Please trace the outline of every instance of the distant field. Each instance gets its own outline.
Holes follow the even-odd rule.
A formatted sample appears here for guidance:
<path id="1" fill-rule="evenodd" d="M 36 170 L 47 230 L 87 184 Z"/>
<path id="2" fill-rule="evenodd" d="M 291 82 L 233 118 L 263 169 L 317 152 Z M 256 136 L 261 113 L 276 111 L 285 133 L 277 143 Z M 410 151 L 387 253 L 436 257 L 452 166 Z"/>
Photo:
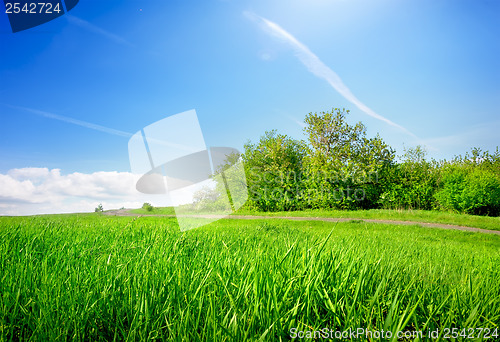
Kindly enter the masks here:
<path id="1" fill-rule="evenodd" d="M 447 212 L 418 210 L 394 210 L 372 209 L 368 210 L 347 211 L 343 210 L 314 210 L 298 211 L 276 212 L 263 212 L 241 211 L 241 215 L 276 216 L 315 217 L 357 218 L 362 219 L 399 220 L 420 222 L 439 223 L 471 227 L 494 230 L 500 230 L 500 217 L 492 217 L 471 215 Z"/>
<path id="2" fill-rule="evenodd" d="M 335 210 L 314 210 L 296 211 L 274 212 L 260 212 L 240 210 L 237 215 L 276 216 L 309 217 L 357 218 L 363 219 L 397 220 L 447 224 L 494 230 L 500 230 L 500 217 L 492 217 L 471 215 L 438 211 L 412 210 L 393 210 L 373 209 L 371 210 L 359 210 L 355 211 Z M 175 215 L 174 209 L 170 207 L 159 207 L 150 212 L 143 209 L 134 209 L 130 210 L 131 213 L 149 215 Z"/>
<path id="3" fill-rule="evenodd" d="M 32 217 L 0 218 L 0 263 L 2 271 L 0 278 L 0 340 L 56 341 L 61 340 L 98 340 L 253 341 L 287 340 L 292 332 L 327 328 L 340 331 L 359 328 L 416 334 L 439 330 L 441 334 L 448 328 L 471 328 L 478 337 L 479 328 L 497 329 L 500 319 L 500 236 L 411 226 L 357 223 L 298 222 L 285 220 L 222 220 L 198 229 L 180 233 L 175 218 L 155 217 L 117 217 L 89 214 Z"/>
<path id="4" fill-rule="evenodd" d="M 173 207 L 155 207 L 152 211 L 148 211 L 144 209 L 141 208 L 137 209 L 133 209 L 129 210 L 130 213 L 148 215 L 175 215 L 175 211 Z"/>

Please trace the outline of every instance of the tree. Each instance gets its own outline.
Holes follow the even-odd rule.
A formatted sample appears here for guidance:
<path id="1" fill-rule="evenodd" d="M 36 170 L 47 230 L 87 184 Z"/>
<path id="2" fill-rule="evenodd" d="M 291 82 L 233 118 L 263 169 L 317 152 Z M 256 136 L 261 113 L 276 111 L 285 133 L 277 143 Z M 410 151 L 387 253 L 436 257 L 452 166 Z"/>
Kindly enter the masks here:
<path id="1" fill-rule="evenodd" d="M 463 156 L 456 156 L 453 161 L 444 163 L 443 164 L 440 171 L 439 189 L 435 195 L 439 207 L 443 209 L 456 211 L 470 214 L 498 216 L 500 213 L 500 153 L 497 146 L 495 153 L 484 152 L 477 148 L 471 149 L 471 154 L 467 153 Z"/>
<path id="2" fill-rule="evenodd" d="M 147 203 L 143 203 L 142 208 L 143 209 L 150 212 L 153 211 L 154 208 L 151 204 L 146 202 Z"/>
<path id="3" fill-rule="evenodd" d="M 423 147 L 418 145 L 417 147 L 404 149 L 404 154 L 400 157 L 401 162 L 393 166 L 386 176 L 384 184 L 384 192 L 380 198 L 380 203 L 384 208 L 393 209 L 417 209 L 430 210 L 436 208 L 435 193 L 437 188 L 439 175 L 439 165 L 435 160 L 430 161 L 426 160 L 426 151 Z"/>
<path id="4" fill-rule="evenodd" d="M 304 142 L 293 139 L 285 135 L 279 134 L 275 130 L 267 132 L 262 136 L 257 144 L 247 143 L 244 147 L 243 159 L 245 166 L 250 206 L 262 210 L 295 210 L 303 207 L 302 194 L 303 160 L 307 153 L 307 148 Z"/>
<path id="5" fill-rule="evenodd" d="M 193 196 L 193 203 L 190 209 L 201 211 L 210 211 L 224 213 L 232 211 L 234 212 L 244 205 L 247 199 L 247 186 L 244 167 L 243 167 L 241 155 L 235 151 L 229 152 L 232 149 L 220 148 L 215 157 L 214 172 L 210 177 L 214 183 L 199 190 Z M 212 160 L 214 160 L 214 154 L 212 154 Z"/>
<path id="6" fill-rule="evenodd" d="M 378 183 L 380 176 L 393 164 L 394 152 L 378 135 L 373 138 L 366 138 L 366 128 L 361 122 L 351 125 L 347 123 L 346 117 L 350 110 L 335 108 L 330 112 L 310 113 L 305 118 L 306 127 L 304 129 L 312 152 L 305 158 L 308 186 L 310 190 L 308 200 L 313 207 L 364 208 L 375 206 L 379 195 L 382 190 Z"/>
<path id="7" fill-rule="evenodd" d="M 319 161 L 321 157 L 324 161 L 331 160 L 333 156 L 335 161 L 341 163 L 345 163 L 352 159 L 354 153 L 359 150 L 360 138 L 366 134 L 366 127 L 360 122 L 353 126 L 346 123 L 345 116 L 349 114 L 349 110 L 335 108 L 330 112 L 314 113 L 310 113 L 306 116 L 304 121 L 307 126 L 304 128 L 307 138 L 315 156 Z"/>
<path id="8" fill-rule="evenodd" d="M 95 212 L 98 213 L 104 212 L 103 211 L 103 207 L 101 203 L 95 208 Z"/>

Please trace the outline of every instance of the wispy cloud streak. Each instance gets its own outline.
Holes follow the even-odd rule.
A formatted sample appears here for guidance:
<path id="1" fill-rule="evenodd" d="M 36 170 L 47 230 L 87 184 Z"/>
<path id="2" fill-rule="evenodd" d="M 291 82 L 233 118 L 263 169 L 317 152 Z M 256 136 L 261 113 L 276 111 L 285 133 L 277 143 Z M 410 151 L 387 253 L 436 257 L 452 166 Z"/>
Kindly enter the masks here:
<path id="1" fill-rule="evenodd" d="M 16 106 L 8 104 L 3 104 L 6 106 L 13 109 L 26 111 L 43 117 L 60 121 L 71 124 L 106 133 L 113 135 L 122 137 L 131 138 L 134 134 L 127 132 L 80 120 L 69 117 L 56 114 L 36 109 L 19 106 Z M 182 150 L 193 153 L 199 151 L 190 146 L 189 146 L 172 142 L 165 139 L 157 139 L 149 137 L 147 139 L 148 143 L 154 143 L 160 145 Z M 179 129 L 184 128 L 180 126 Z M 185 129 L 188 127 L 184 127 Z"/>
<path id="2" fill-rule="evenodd" d="M 293 117 L 288 115 L 286 115 L 286 117 L 301 127 L 304 128 L 306 127 L 306 124 L 305 123 L 300 121 Z"/>
<path id="3" fill-rule="evenodd" d="M 76 119 L 52 113 L 30 108 L 18 106 L 6 105 L 7 106 L 14 109 L 22 110 L 44 117 L 57 120 L 68 123 L 91 129 L 99 131 L 118 136 L 130 138 L 133 135 L 130 133 L 99 125 Z"/>
<path id="4" fill-rule="evenodd" d="M 375 112 L 358 99 L 350 90 L 336 73 L 322 62 L 308 47 L 299 41 L 291 34 L 275 23 L 265 18 L 259 16 L 251 12 L 243 12 L 247 17 L 256 22 L 268 33 L 276 37 L 285 42 L 292 47 L 297 57 L 306 67 L 309 71 L 318 77 L 327 81 L 336 91 L 366 114 L 399 129 L 417 139 L 416 135 L 404 127 L 394 122 Z"/>
<path id="5" fill-rule="evenodd" d="M 115 34 L 105 30 L 85 20 L 79 18 L 72 15 L 67 14 L 66 17 L 69 22 L 89 31 L 100 35 L 117 43 L 126 46 L 133 47 L 135 46 L 123 38 Z"/>

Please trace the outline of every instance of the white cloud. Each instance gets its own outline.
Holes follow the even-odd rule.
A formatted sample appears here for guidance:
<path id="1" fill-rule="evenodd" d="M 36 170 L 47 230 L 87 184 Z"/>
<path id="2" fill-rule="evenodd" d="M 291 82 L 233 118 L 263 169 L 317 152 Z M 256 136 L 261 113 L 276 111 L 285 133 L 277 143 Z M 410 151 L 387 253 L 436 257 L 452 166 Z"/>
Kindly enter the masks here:
<path id="1" fill-rule="evenodd" d="M 404 127 L 377 113 L 360 101 L 343 82 L 341 78 L 331 69 L 327 66 L 305 45 L 298 40 L 291 34 L 275 23 L 269 20 L 259 16 L 251 12 L 243 12 L 246 16 L 256 22 L 269 34 L 278 38 L 291 46 L 299 60 L 305 65 L 308 70 L 316 76 L 327 81 L 336 91 L 366 114 L 399 129 L 412 137 L 417 138 L 416 135 Z"/>
<path id="2" fill-rule="evenodd" d="M 148 195 L 138 192 L 135 187 L 136 183 L 140 176 L 127 172 L 97 172 L 86 174 L 77 172 L 63 175 L 59 169 L 35 168 L 10 169 L 6 174 L 0 174 L 0 215 L 20 215 L 43 214 L 73 212 L 92 212 L 100 202 L 105 209 L 125 207 L 138 208 L 145 202 L 149 202 L 156 206 L 170 206 L 171 202 L 167 195 Z"/>
<path id="3" fill-rule="evenodd" d="M 8 175 L 17 180 L 37 180 L 47 178 L 51 173 L 55 175 L 60 173 L 60 169 L 54 169 L 49 171 L 49 169 L 45 168 L 23 168 L 21 169 L 11 169 L 8 173 Z"/>

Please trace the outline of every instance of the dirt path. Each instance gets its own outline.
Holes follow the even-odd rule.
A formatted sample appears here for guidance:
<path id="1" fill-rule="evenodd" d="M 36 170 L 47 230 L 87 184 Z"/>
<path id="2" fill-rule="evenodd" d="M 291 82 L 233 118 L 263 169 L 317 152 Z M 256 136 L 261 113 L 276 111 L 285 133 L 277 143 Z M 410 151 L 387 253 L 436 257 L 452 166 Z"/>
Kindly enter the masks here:
<path id="1" fill-rule="evenodd" d="M 490 230 L 470 227 L 446 224 L 438 223 L 432 223 L 413 221 L 387 220 L 377 219 L 344 218 L 311 217 L 267 216 L 232 215 L 231 216 L 215 215 L 189 215 L 189 217 L 212 219 L 212 218 L 219 219 L 225 218 L 226 219 L 243 219 L 247 220 L 258 219 L 285 219 L 299 221 L 311 221 L 334 222 L 339 222 L 360 221 L 368 223 L 390 224 L 399 225 L 418 225 L 423 227 L 434 228 L 448 229 L 483 233 L 500 235 L 500 231 Z M 118 210 L 112 210 L 104 212 L 105 215 L 118 216 L 133 216 L 137 217 L 146 216 L 171 217 L 177 217 L 174 215 L 136 214 L 130 213 L 128 209 L 122 209 Z M 185 214 L 184 217 L 188 217 Z"/>

